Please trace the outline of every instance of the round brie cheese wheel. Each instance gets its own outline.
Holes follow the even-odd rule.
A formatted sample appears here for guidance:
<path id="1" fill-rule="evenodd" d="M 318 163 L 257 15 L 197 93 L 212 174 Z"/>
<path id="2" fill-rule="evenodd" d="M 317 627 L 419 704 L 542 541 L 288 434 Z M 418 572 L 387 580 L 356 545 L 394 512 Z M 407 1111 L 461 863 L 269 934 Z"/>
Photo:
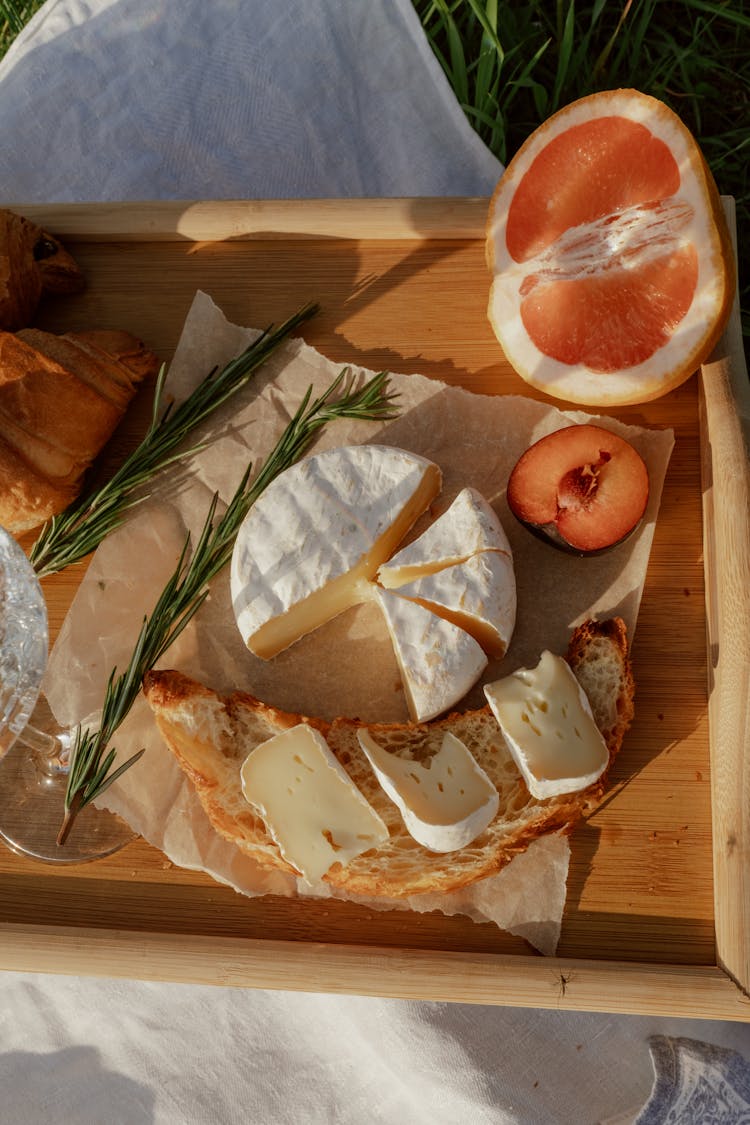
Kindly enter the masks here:
<path id="1" fill-rule="evenodd" d="M 379 571 L 378 580 L 385 588 L 395 588 L 433 572 L 459 563 L 481 552 L 492 550 L 502 552 L 510 557 L 512 553 L 509 541 L 497 515 L 487 500 L 474 488 L 468 487 L 460 491 L 448 509 L 431 524 L 421 536 L 397 552 Z"/>
<path id="2" fill-rule="evenodd" d="M 489 550 L 398 587 L 397 592 L 442 616 L 470 634 L 490 656 L 499 659 L 505 655 L 515 626 L 516 614 L 516 587 L 512 558 L 504 552 Z"/>
<path id="3" fill-rule="evenodd" d="M 274 479 L 253 505 L 238 531 L 231 564 L 231 594 L 235 618 L 246 645 L 257 655 L 267 660 L 344 610 L 369 598 L 372 579 L 440 490 L 442 479 L 439 467 L 425 458 L 397 448 L 367 444 L 335 448 L 303 459 Z"/>
<path id="4" fill-rule="evenodd" d="M 374 599 L 382 609 L 400 671 L 406 702 L 413 720 L 425 721 L 456 705 L 478 680 L 487 665 L 487 656 L 501 657 L 508 647 L 515 623 L 516 589 L 510 545 L 494 510 L 475 488 L 463 488 L 448 509 L 417 539 L 395 554 L 412 525 L 438 495 L 442 484 L 441 470 L 428 459 L 395 447 L 367 444 L 339 447 L 303 459 L 271 482 L 250 510 L 237 535 L 231 566 L 231 596 L 237 624 L 247 647 L 260 658 L 269 659 L 352 606 Z"/>
<path id="5" fill-rule="evenodd" d="M 377 595 L 393 644 L 411 717 L 415 722 L 427 722 L 454 706 L 467 694 L 482 674 L 488 663 L 485 653 L 471 635 L 444 618 L 395 592 L 378 588 Z"/>

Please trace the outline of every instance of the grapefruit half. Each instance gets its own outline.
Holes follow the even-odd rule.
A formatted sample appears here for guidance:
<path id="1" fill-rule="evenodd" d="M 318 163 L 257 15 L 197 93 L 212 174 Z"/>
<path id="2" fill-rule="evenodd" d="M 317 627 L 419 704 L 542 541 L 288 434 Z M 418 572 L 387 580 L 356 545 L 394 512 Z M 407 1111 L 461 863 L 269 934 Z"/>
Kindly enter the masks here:
<path id="1" fill-rule="evenodd" d="M 735 284 L 734 256 L 723 209 L 713 178 L 691 133 L 666 104 L 634 90 L 613 90 L 582 98 L 553 115 L 528 138 L 506 169 L 490 202 L 487 229 L 487 262 L 493 275 L 488 317 L 510 363 L 526 382 L 557 398 L 586 405 L 611 406 L 654 400 L 686 380 L 708 355 L 723 330 L 731 308 Z"/>

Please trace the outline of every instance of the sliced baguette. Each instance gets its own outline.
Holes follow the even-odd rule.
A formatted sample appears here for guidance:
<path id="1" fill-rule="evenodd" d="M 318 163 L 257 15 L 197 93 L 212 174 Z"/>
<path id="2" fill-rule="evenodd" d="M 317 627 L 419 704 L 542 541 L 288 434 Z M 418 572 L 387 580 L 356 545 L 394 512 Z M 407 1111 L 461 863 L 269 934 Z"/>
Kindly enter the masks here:
<path id="1" fill-rule="evenodd" d="M 327 882 L 350 893 L 372 897 L 399 897 L 422 893 L 452 891 L 496 872 L 543 833 L 570 826 L 600 799 L 606 776 L 584 791 L 542 801 L 531 797 L 489 709 L 453 714 L 428 724 L 366 724 L 374 739 L 393 753 L 421 762 L 439 750 L 445 730 L 461 738 L 500 791 L 498 816 L 474 842 L 456 853 L 438 854 L 427 851 L 408 834 L 397 808 L 384 793 L 358 744 L 357 731 L 366 725 L 346 718 L 329 722 L 277 710 L 242 692 L 225 697 L 176 671 L 153 671 L 144 678 L 144 691 L 165 742 L 192 783 L 214 829 L 264 866 L 291 871 L 263 822 L 243 797 L 239 769 L 250 750 L 276 733 L 304 721 L 320 731 L 349 775 L 389 828 L 389 840 L 344 866 L 336 863 L 325 876 Z M 613 762 L 632 718 L 634 689 L 624 623 L 618 618 L 599 623 L 588 621 L 573 632 L 567 658 L 587 693 Z"/>

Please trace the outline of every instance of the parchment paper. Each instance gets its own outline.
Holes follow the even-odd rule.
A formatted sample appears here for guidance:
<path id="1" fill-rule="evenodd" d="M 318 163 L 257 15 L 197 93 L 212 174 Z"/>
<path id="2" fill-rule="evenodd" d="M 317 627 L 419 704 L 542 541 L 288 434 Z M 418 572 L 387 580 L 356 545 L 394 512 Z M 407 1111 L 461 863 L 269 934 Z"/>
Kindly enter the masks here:
<path id="1" fill-rule="evenodd" d="M 633 635 L 666 468 L 673 444 L 672 431 L 647 430 L 577 412 L 569 414 L 522 396 L 481 396 L 416 375 L 391 375 L 391 387 L 399 392 L 400 417 L 385 423 L 339 421 L 326 427 L 309 452 L 365 440 L 402 447 L 434 460 L 443 471 L 443 492 L 406 539 L 415 538 L 466 484 L 474 486 L 494 505 L 513 547 L 518 593 L 517 628 L 504 661 L 490 663 L 481 682 L 464 701 L 467 708 L 484 704 L 481 685 L 519 666 L 535 664 L 543 648 L 564 653 L 571 628 L 588 616 L 622 615 Z M 200 436 L 211 438 L 207 449 L 154 482 L 149 499 L 97 550 L 64 623 L 48 665 L 44 689 L 56 719 L 64 726 L 95 720 L 111 668 L 125 668 L 144 614 L 151 610 L 180 553 L 186 532 L 199 533 L 214 490 L 227 502 L 250 459 L 258 470 L 310 385 L 320 395 L 341 369 L 300 340 L 287 341 L 246 387 L 211 419 Z M 399 721 L 408 718 L 398 670 L 385 625 L 374 604 L 351 609 L 267 663 L 245 649 L 231 613 L 228 570 L 214 581 L 209 599 L 159 665 L 176 668 L 224 693 L 241 688 L 282 709 L 330 718 L 344 714 L 370 721 Z M 563 425 L 590 419 L 628 438 L 649 466 L 650 500 L 642 526 L 625 544 L 602 556 L 583 559 L 554 550 L 521 528 L 506 508 L 505 486 L 511 467 L 530 443 Z M 101 800 L 179 866 L 203 870 L 245 894 L 330 894 L 327 887 L 310 888 L 290 876 L 265 872 L 214 833 L 189 785 L 161 741 L 145 701 L 140 698 L 113 741 L 122 759 L 146 745 L 147 753 Z M 542 839 L 496 876 L 454 895 L 416 896 L 407 902 L 368 902 L 380 909 L 396 906 L 464 913 L 524 936 L 545 953 L 555 952 L 564 904 L 569 852 L 564 834 Z M 168 375 L 167 391 L 179 401 L 213 367 L 237 355 L 259 332 L 230 324 L 205 293 L 196 294 Z M 352 365 L 351 377 L 363 381 L 373 373 Z"/>

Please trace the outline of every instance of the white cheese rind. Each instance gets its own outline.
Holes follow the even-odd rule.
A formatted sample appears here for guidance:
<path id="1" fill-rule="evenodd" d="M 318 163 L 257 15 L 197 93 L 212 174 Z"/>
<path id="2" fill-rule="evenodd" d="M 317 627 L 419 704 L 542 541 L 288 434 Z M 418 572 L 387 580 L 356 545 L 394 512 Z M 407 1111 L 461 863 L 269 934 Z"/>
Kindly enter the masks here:
<path id="1" fill-rule="evenodd" d="M 517 602 L 513 562 L 510 556 L 498 551 L 484 551 L 462 562 L 398 587 L 398 594 L 416 601 L 470 633 L 488 654 L 495 658 L 501 658 L 507 650 L 515 627 Z"/>
<path id="2" fill-rule="evenodd" d="M 401 758 L 380 747 L 365 729 L 357 732 L 360 744 L 371 765 L 382 788 L 399 809 L 408 832 L 419 843 L 432 852 L 446 853 L 458 850 L 468 845 L 484 831 L 496 815 L 499 805 L 499 793 L 463 742 L 450 732 L 445 733 L 440 750 L 425 764 Z"/>
<path id="3" fill-rule="evenodd" d="M 306 724 L 299 724 L 258 745 L 247 757 L 241 768 L 241 780 L 244 797 L 259 813 L 285 859 L 311 884 L 321 879 L 334 863 L 346 864 L 362 853 L 376 847 L 388 838 L 388 831 L 382 820 L 361 794 L 331 751 L 324 737 Z"/>
<path id="4" fill-rule="evenodd" d="M 268 659 L 333 617 L 368 598 L 367 584 L 441 488 L 441 475 L 438 467 L 426 459 L 403 450 L 379 445 L 361 445 L 336 448 L 304 459 L 274 479 L 251 508 L 238 532 L 231 563 L 231 593 L 235 617 L 244 641 L 255 654 Z"/>
<path id="5" fill-rule="evenodd" d="M 487 658 L 478 643 L 466 632 L 416 603 L 393 592 L 375 587 L 375 597 L 383 611 L 401 673 L 404 690 L 412 720 L 419 722 L 428 721 L 458 703 L 477 681 L 487 665 Z"/>
<path id="6" fill-rule="evenodd" d="M 603 773 L 609 763 L 609 753 L 605 742 L 594 721 L 589 702 L 565 659 L 544 651 L 535 669 L 519 669 L 506 678 L 484 686 L 484 693 L 517 765 L 532 795 L 541 800 L 584 789 L 595 782 Z"/>
<path id="7" fill-rule="evenodd" d="M 394 555 L 378 572 L 378 580 L 385 588 L 397 588 L 407 582 L 460 562 L 482 551 L 495 550 L 511 555 L 511 547 L 497 515 L 486 499 L 475 488 L 467 487 L 460 492 L 447 510 L 418 538 Z"/>

